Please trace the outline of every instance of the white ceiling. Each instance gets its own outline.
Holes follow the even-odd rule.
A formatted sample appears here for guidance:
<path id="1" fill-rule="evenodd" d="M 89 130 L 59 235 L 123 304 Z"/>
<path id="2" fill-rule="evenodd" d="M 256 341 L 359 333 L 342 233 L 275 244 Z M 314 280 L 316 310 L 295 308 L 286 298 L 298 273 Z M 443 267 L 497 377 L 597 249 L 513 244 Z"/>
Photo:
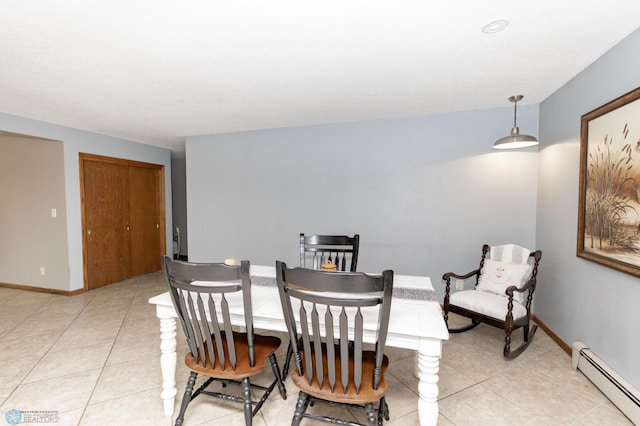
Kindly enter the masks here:
<path id="1" fill-rule="evenodd" d="M 384 1 L 368 0 L 326 0 L 312 3 L 301 0 L 241 1 L 189 0 L 0 0 L 0 112 L 36 119 L 181 151 L 186 136 L 405 116 L 511 106 L 509 95 L 524 94 L 523 104 L 538 104 L 640 26 L 640 0 L 535 0 Z M 493 35 L 481 32 L 484 25 L 500 18 L 510 21 L 506 29 Z"/>

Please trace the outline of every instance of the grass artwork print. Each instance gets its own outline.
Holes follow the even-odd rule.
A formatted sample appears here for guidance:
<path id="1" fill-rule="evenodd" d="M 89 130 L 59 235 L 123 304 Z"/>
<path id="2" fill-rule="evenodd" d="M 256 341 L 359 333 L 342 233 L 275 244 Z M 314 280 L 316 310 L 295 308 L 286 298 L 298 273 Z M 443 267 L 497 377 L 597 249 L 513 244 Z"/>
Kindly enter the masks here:
<path id="1" fill-rule="evenodd" d="M 581 125 L 580 182 L 577 256 L 584 258 L 640 277 L 640 87 L 582 116 Z"/>

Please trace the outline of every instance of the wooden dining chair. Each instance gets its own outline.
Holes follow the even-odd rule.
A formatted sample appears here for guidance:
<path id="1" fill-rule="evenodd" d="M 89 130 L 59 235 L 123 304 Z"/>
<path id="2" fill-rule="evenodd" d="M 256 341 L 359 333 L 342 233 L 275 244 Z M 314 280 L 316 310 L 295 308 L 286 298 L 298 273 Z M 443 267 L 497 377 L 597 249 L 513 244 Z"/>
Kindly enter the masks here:
<path id="1" fill-rule="evenodd" d="M 319 270 L 327 262 L 334 263 L 339 271 L 347 271 L 356 272 L 357 266 L 359 247 L 359 233 L 353 236 L 335 235 L 307 235 L 300 233 L 300 266 Z"/>
<path id="2" fill-rule="evenodd" d="M 302 268 L 288 268 L 284 262 L 276 261 L 276 277 L 285 319 L 291 342 L 300 342 L 293 346 L 294 367 L 291 373 L 292 379 L 300 391 L 291 425 L 298 425 L 304 417 L 339 424 L 359 424 L 346 420 L 308 413 L 307 409 L 311 401 L 322 401 L 366 410 L 368 425 L 381 425 L 384 418 L 388 420 L 388 409 L 385 399 L 387 388 L 384 376 L 389 361 L 384 352 L 389 320 L 393 283 L 393 271 L 387 270 L 378 275 L 344 272 L 325 272 Z M 363 321 L 376 321 L 375 350 L 363 350 Z"/>
<path id="3" fill-rule="evenodd" d="M 540 250 L 533 251 L 511 244 L 491 247 L 485 243 L 482 249 L 479 268 L 464 274 L 449 272 L 442 275 L 445 282 L 445 294 L 443 307 L 444 319 L 448 329 L 452 333 L 468 331 L 483 323 L 505 330 L 505 343 L 502 355 L 507 359 L 513 359 L 522 353 L 529 345 L 537 329 L 534 323 L 530 329 L 531 315 L 531 307 L 536 286 L 538 269 L 542 254 Z M 454 328 L 449 327 L 449 313 L 454 313 L 470 319 L 465 326 Z M 452 279 L 464 281 L 469 280 L 474 282 L 473 288 L 453 292 L 451 284 Z M 524 340 L 516 349 L 511 350 L 511 336 L 513 331 L 523 328 Z"/>
<path id="4" fill-rule="evenodd" d="M 201 394 L 244 404 L 245 425 L 251 425 L 254 417 L 277 385 L 283 399 L 286 399 L 286 393 L 275 354 L 281 343 L 280 338 L 255 334 L 253 328 L 251 296 L 250 262 L 245 260 L 232 266 L 221 263 L 191 263 L 173 260 L 164 255 L 163 268 L 171 297 L 185 336 L 189 350 L 185 357 L 185 364 L 191 371 L 175 425 L 182 425 L 186 409 L 191 401 Z M 244 315 L 244 332 L 233 331 L 230 316 L 230 306 L 234 303 L 242 303 Z M 224 388 L 228 384 L 241 384 L 243 397 L 211 391 L 206 388 L 215 381 L 222 382 Z M 276 377 L 268 387 L 251 383 L 250 378 L 263 371 L 268 363 Z M 193 391 L 198 374 L 209 377 L 197 390 Z M 252 401 L 251 389 L 255 389 L 263 394 L 257 402 Z"/>
<path id="5" fill-rule="evenodd" d="M 299 243 L 300 257 L 300 267 L 321 270 L 323 265 L 328 262 L 336 265 L 336 271 L 345 271 L 356 272 L 359 249 L 359 233 L 351 237 L 343 235 L 307 235 L 300 233 Z M 289 342 L 283 370 L 284 377 L 288 374 L 293 350 Z"/>

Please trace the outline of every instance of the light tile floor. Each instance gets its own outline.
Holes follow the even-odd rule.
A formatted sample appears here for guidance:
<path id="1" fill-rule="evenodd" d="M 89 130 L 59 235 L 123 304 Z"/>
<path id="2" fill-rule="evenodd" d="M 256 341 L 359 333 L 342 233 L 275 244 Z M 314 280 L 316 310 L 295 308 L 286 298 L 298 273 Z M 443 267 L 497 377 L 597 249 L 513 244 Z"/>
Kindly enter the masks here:
<path id="1" fill-rule="evenodd" d="M 61 425 L 171 425 L 174 419 L 164 417 L 160 394 L 161 389 L 159 324 L 149 298 L 166 290 L 161 273 L 155 273 L 114 284 L 72 297 L 0 288 L 0 424 L 8 424 L 4 417 L 10 410 L 58 412 Z M 632 423 L 587 379 L 571 368 L 570 358 L 540 329 L 529 348 L 517 359 L 505 362 L 501 354 L 503 334 L 500 330 L 482 325 L 473 331 L 453 335 L 444 345 L 440 369 L 439 425 L 623 425 Z M 389 384 L 388 398 L 391 414 L 389 425 L 417 425 L 417 380 L 414 376 L 414 355 L 412 351 L 387 348 L 391 362 L 386 376 Z M 239 405 L 198 397 L 190 406 L 185 417 L 185 425 L 243 425 L 243 416 Z M 288 398 L 283 401 L 276 389 L 254 420 L 254 424 L 272 426 L 290 424 L 297 393 L 290 379 L 286 381 Z M 178 384 L 177 410 L 188 375 L 179 355 L 176 377 Z M 364 422 L 361 413 L 343 410 L 340 414 Z M 285 347 L 284 343 L 278 359 L 283 363 Z M 178 348 L 184 348 L 184 339 L 178 338 Z M 302 424 L 314 424 L 309 419 Z M 264 382 L 269 376 L 258 378 Z"/>

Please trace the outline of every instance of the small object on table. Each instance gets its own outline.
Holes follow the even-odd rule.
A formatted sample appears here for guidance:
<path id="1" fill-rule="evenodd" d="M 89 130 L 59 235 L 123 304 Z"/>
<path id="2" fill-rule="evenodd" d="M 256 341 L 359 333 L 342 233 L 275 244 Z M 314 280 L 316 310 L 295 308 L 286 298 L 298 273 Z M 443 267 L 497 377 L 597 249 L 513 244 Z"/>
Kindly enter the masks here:
<path id="1" fill-rule="evenodd" d="M 330 260 L 321 265 L 321 270 L 325 272 L 336 272 L 337 270 L 337 266 Z"/>

